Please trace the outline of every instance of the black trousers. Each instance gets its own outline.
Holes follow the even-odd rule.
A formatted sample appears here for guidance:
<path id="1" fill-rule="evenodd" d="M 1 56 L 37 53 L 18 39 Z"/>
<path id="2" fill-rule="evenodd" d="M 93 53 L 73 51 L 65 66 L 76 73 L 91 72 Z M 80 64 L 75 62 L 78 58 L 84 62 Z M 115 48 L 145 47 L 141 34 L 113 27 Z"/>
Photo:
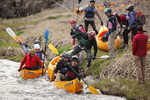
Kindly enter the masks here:
<path id="1" fill-rule="evenodd" d="M 90 47 L 90 48 L 94 47 L 94 56 L 96 56 L 97 52 L 97 43 L 95 38 L 91 39 L 93 40 L 89 40 L 90 45 L 89 43 Z"/>
<path id="2" fill-rule="evenodd" d="M 85 31 L 88 32 L 88 28 L 89 24 L 91 25 L 93 29 L 96 33 L 97 35 L 98 33 L 98 32 L 96 28 L 95 22 L 93 21 L 88 21 L 86 20 L 84 21 L 85 25 Z"/>

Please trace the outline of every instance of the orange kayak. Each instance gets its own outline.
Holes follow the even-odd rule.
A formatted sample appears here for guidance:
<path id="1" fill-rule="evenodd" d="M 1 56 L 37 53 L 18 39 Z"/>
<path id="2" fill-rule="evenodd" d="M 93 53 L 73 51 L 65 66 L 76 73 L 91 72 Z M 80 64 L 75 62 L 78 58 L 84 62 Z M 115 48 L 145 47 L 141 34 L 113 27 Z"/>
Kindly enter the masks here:
<path id="1" fill-rule="evenodd" d="M 25 79 L 31 79 L 36 78 L 42 75 L 43 74 L 45 74 L 46 70 L 46 68 L 43 69 L 43 72 L 41 67 L 40 69 L 36 70 L 30 70 L 24 69 L 20 71 L 20 77 L 24 78 Z"/>

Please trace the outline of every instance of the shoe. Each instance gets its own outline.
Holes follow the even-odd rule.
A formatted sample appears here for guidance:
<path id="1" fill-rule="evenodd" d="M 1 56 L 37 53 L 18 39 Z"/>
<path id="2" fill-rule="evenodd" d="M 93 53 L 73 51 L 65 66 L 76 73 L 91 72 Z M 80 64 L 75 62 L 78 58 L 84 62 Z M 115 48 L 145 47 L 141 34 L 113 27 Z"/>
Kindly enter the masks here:
<path id="1" fill-rule="evenodd" d="M 90 67 L 90 63 L 88 63 L 87 66 L 88 69 Z"/>
<path id="2" fill-rule="evenodd" d="M 128 50 L 128 45 L 125 45 L 124 50 Z"/>
<path id="3" fill-rule="evenodd" d="M 93 56 L 92 59 L 95 60 L 96 58 L 96 56 Z"/>

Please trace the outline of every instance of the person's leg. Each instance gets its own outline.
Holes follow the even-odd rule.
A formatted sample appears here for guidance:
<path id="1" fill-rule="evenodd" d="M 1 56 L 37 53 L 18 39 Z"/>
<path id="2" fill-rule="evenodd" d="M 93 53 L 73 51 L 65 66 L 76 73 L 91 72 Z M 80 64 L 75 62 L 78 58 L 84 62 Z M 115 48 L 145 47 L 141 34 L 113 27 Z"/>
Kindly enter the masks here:
<path id="1" fill-rule="evenodd" d="M 125 50 L 127 47 L 128 49 L 128 35 L 130 31 L 131 30 L 129 30 L 126 28 L 123 33 L 124 45 Z"/>
<path id="2" fill-rule="evenodd" d="M 136 28 L 132 28 L 131 31 L 132 32 L 131 34 L 131 38 L 133 41 L 133 37 L 136 35 L 137 31 L 137 28 L 135 27 Z"/>
<path id="3" fill-rule="evenodd" d="M 141 69 L 141 82 L 144 82 L 145 77 L 144 73 L 145 69 L 145 57 L 140 57 L 141 63 L 141 67 L 140 65 Z"/>
<path id="4" fill-rule="evenodd" d="M 72 53 L 71 51 L 71 56 L 75 55 L 82 51 L 82 49 L 78 46 L 80 45 L 78 45 L 74 47 Z"/>
<path id="5" fill-rule="evenodd" d="M 92 44 L 94 48 L 94 55 L 93 59 L 97 58 L 96 57 L 97 51 L 97 43 L 95 38 L 92 39 Z"/>
<path id="6" fill-rule="evenodd" d="M 115 57 L 115 48 L 114 47 L 115 35 L 117 33 L 113 32 L 109 35 L 108 39 L 108 43 L 109 53 L 110 58 Z"/>
<path id="7" fill-rule="evenodd" d="M 88 32 L 89 21 L 85 20 L 84 22 L 85 26 L 85 31 Z"/>
<path id="8" fill-rule="evenodd" d="M 96 32 L 97 35 L 98 33 L 98 32 L 96 28 L 95 22 L 93 21 L 91 21 L 90 24 L 95 32 Z"/>
<path id="9" fill-rule="evenodd" d="M 87 67 L 90 67 L 91 63 L 91 49 L 87 48 L 89 49 L 86 49 L 87 57 L 87 62 L 88 60 Z"/>
<path id="10" fill-rule="evenodd" d="M 65 76 L 63 74 L 59 73 L 58 74 L 57 72 L 55 81 L 61 81 L 65 79 Z"/>

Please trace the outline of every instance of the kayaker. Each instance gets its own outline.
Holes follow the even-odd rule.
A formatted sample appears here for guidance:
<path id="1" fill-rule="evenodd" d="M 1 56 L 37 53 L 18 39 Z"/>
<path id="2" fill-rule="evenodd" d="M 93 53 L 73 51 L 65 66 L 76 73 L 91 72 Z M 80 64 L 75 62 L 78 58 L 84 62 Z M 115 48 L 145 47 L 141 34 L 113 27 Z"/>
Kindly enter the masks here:
<path id="1" fill-rule="evenodd" d="M 95 21 L 95 14 L 96 14 L 101 22 L 101 25 L 103 25 L 103 22 L 98 11 L 95 6 L 95 0 L 90 0 L 90 4 L 87 6 L 82 8 L 78 8 L 80 9 L 76 12 L 78 13 L 81 12 L 85 12 L 84 20 L 85 28 L 86 32 L 88 32 L 88 28 L 89 24 L 91 25 L 93 29 L 96 33 L 97 35 L 98 33 L 98 32 L 96 28 Z"/>
<path id="2" fill-rule="evenodd" d="M 144 76 L 145 58 L 147 54 L 147 47 L 148 35 L 144 34 L 143 27 L 144 26 L 140 25 L 138 27 L 137 25 L 137 30 L 138 30 L 137 34 L 133 37 L 132 48 L 132 54 L 133 54 L 135 59 L 134 61 L 136 69 L 137 77 L 137 79 L 139 83 L 143 83 L 145 78 Z"/>
<path id="3" fill-rule="evenodd" d="M 87 67 L 90 67 L 91 61 L 91 57 L 92 59 L 91 54 L 91 46 L 89 45 L 88 34 L 84 30 L 83 26 L 79 25 L 77 25 L 75 20 L 71 20 L 70 23 L 72 27 L 70 35 L 72 36 L 72 41 L 73 39 L 72 43 L 73 47 L 73 51 L 71 52 L 71 56 L 75 55 L 82 51 L 83 50 L 85 50 L 87 54 L 87 58 L 88 62 Z M 75 47 L 75 39 L 79 40 L 78 41 L 78 43 Z"/>
<path id="4" fill-rule="evenodd" d="M 115 57 L 115 53 L 114 42 L 117 34 L 116 29 L 117 31 L 117 26 L 118 20 L 117 22 L 117 17 L 112 14 L 112 9 L 110 8 L 106 8 L 104 12 L 105 12 L 105 13 L 108 18 L 107 22 L 108 32 L 102 37 L 103 41 L 107 36 L 108 38 L 108 42 L 109 54 L 110 58 L 111 58 Z"/>
<path id="5" fill-rule="evenodd" d="M 63 54 L 63 55 L 58 63 L 57 62 L 56 69 L 54 71 L 56 78 L 55 80 L 58 81 L 64 81 L 65 80 L 65 76 L 66 72 L 68 72 L 69 69 L 68 69 L 71 64 L 70 59 L 71 61 L 71 56 L 68 54 L 67 53 Z"/>
<path id="6" fill-rule="evenodd" d="M 80 77 L 80 72 L 79 61 L 77 56 L 72 56 L 72 59 L 70 67 L 69 65 L 69 70 L 65 75 L 66 81 L 68 81 L 72 80 L 76 78 L 79 78 L 80 80 L 79 75 Z"/>
<path id="7" fill-rule="evenodd" d="M 33 49 L 29 51 L 31 52 L 27 54 L 26 54 L 24 58 L 23 58 L 21 62 L 20 66 L 21 67 L 17 70 L 20 71 L 23 69 L 34 70 L 39 69 L 44 66 L 40 59 L 35 53 L 36 53 L 34 49 Z M 23 68 L 24 63 L 25 65 Z"/>

